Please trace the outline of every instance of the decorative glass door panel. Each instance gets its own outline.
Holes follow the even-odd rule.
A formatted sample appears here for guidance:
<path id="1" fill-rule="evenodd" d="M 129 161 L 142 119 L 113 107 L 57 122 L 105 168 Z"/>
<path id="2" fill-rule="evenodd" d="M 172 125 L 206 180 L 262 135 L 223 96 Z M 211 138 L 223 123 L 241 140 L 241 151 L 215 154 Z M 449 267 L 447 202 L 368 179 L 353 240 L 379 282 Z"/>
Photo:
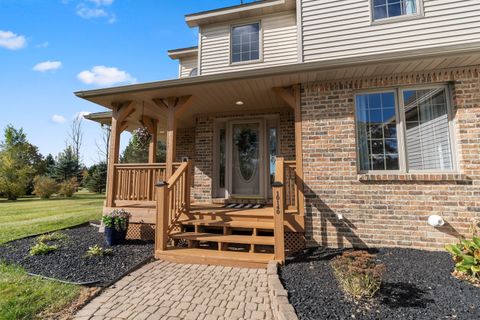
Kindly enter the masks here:
<path id="1" fill-rule="evenodd" d="M 252 121 L 251 122 L 233 123 L 231 127 L 232 133 L 231 135 L 232 139 L 231 144 L 232 148 L 231 167 L 231 182 L 232 186 L 231 190 L 233 195 L 253 195 L 257 196 L 262 194 L 261 184 L 263 170 L 262 157 L 262 127 L 260 122 Z"/>

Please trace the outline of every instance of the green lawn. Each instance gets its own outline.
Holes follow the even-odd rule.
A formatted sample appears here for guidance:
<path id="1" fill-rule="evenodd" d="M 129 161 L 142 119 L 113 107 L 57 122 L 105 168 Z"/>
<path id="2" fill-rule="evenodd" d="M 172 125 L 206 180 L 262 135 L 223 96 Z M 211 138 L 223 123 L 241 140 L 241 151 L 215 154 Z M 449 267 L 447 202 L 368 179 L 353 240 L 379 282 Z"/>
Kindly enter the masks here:
<path id="1" fill-rule="evenodd" d="M 16 201 L 8 201 L 0 198 L 0 244 L 30 235 L 51 231 L 71 226 L 94 219 L 100 219 L 105 195 L 100 195 L 83 192 L 79 192 L 72 198 L 53 198 L 49 200 L 42 200 L 34 197 L 22 198 Z M 80 293 L 82 287 L 64 284 L 54 281 L 44 280 L 28 276 L 22 269 L 0 263 L 0 319 L 5 320 L 32 319 L 45 319 L 47 314 L 58 312 L 72 302 Z"/>
<path id="2" fill-rule="evenodd" d="M 100 219 L 104 199 L 104 195 L 93 194 L 82 191 L 76 194 L 71 198 L 55 198 L 44 200 L 32 197 L 25 198 L 21 198 L 15 201 L 8 201 L 4 199 L 0 199 L 0 244 L 30 235 L 51 231 L 71 226 L 94 219 Z"/>

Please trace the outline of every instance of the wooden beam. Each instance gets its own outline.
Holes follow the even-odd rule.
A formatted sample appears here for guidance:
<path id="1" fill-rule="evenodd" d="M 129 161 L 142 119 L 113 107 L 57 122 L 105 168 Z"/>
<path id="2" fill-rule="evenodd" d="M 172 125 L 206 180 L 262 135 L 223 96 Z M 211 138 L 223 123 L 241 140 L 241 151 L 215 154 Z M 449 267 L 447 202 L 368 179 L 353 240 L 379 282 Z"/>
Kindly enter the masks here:
<path id="1" fill-rule="evenodd" d="M 296 84 L 293 88 L 293 95 L 295 103 L 294 113 L 295 121 L 295 136 L 296 170 L 297 185 L 299 193 L 298 198 L 298 206 L 299 214 L 303 216 L 305 207 L 304 189 L 304 185 L 303 181 L 304 177 L 303 164 L 303 156 L 302 133 L 302 126 L 301 103 L 301 86 Z"/>
<path id="2" fill-rule="evenodd" d="M 157 138 L 158 132 L 157 128 L 158 126 L 158 121 L 151 118 L 147 127 L 151 135 L 151 139 L 149 145 L 149 163 L 156 163 L 157 159 L 156 155 L 157 149 L 157 144 L 158 136 Z"/>
<path id="3" fill-rule="evenodd" d="M 178 117 L 187 110 L 192 105 L 194 101 L 193 97 L 189 95 L 190 96 L 183 96 L 179 98 L 175 107 L 175 116 Z"/>
<path id="4" fill-rule="evenodd" d="M 296 107 L 296 103 L 295 99 L 294 94 L 291 90 L 281 87 L 275 87 L 273 89 L 278 96 L 283 100 L 293 109 L 297 108 Z"/>
<path id="5" fill-rule="evenodd" d="M 107 192 L 106 207 L 114 207 L 116 182 L 115 179 L 115 164 L 118 163 L 119 158 L 120 140 L 120 135 L 125 124 L 122 125 L 124 119 L 134 111 L 133 106 L 131 100 L 123 103 L 112 103 L 113 112 L 112 112 L 111 131 L 109 145 L 109 151 L 107 175 Z"/>

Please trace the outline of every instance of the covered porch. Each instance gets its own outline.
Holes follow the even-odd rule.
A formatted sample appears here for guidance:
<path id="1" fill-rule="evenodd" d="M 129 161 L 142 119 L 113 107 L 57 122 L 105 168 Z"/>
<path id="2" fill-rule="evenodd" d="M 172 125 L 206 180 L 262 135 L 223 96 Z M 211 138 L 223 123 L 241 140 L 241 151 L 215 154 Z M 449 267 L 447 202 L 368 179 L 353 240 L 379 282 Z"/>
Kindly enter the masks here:
<path id="1" fill-rule="evenodd" d="M 285 252 L 297 250 L 304 247 L 304 225 L 301 152 L 299 140 L 301 132 L 300 111 L 300 86 L 291 86 L 286 88 L 265 86 L 262 92 L 253 91 L 247 81 L 228 98 L 220 94 L 226 87 L 220 83 L 217 92 L 206 92 L 191 86 L 174 96 L 154 90 L 112 95 L 107 104 L 113 112 L 90 116 L 91 120 L 111 125 L 108 166 L 107 193 L 104 212 L 122 208 L 132 213 L 129 230 L 129 238 L 156 238 L 156 257 L 185 262 L 198 262 L 252 266 L 264 266 L 271 259 L 284 260 Z M 140 127 L 147 129 L 151 137 L 148 149 L 148 163 L 120 163 L 120 136 L 123 131 L 133 131 Z M 157 140 L 162 140 L 166 146 L 165 162 L 156 162 Z M 179 249 L 179 242 L 188 247 Z M 243 139 L 239 148 L 237 141 Z"/>

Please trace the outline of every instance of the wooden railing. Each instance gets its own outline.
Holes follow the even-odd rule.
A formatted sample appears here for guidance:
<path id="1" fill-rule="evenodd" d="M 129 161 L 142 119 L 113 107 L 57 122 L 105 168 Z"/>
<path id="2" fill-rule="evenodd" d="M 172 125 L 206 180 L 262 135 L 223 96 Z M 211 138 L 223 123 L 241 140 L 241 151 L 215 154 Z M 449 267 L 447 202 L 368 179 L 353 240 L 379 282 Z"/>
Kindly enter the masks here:
<path id="1" fill-rule="evenodd" d="M 156 163 L 146 164 L 114 164 L 114 201 L 135 202 L 151 202 L 156 201 L 157 193 L 156 195 L 155 184 L 156 182 L 165 180 L 166 167 L 166 163 Z M 181 164 L 178 163 L 174 164 L 174 168 L 179 166 Z"/>
<path id="2" fill-rule="evenodd" d="M 161 251 L 166 250 L 167 246 L 168 238 L 178 220 L 184 213 L 188 212 L 190 204 L 190 172 L 191 162 L 187 161 L 182 163 L 167 182 L 163 181 L 160 181 L 156 184 L 157 188 L 157 206 L 156 229 L 156 240 L 155 245 L 157 250 Z"/>
<path id="3" fill-rule="evenodd" d="M 274 236 L 275 240 L 274 251 L 274 259 L 282 263 L 285 261 L 285 243 L 284 236 L 285 202 L 285 192 L 286 194 L 284 171 L 284 161 L 282 157 L 277 157 L 276 162 L 275 182 L 272 185 L 273 190 L 272 193 L 273 198 L 274 220 Z"/>

